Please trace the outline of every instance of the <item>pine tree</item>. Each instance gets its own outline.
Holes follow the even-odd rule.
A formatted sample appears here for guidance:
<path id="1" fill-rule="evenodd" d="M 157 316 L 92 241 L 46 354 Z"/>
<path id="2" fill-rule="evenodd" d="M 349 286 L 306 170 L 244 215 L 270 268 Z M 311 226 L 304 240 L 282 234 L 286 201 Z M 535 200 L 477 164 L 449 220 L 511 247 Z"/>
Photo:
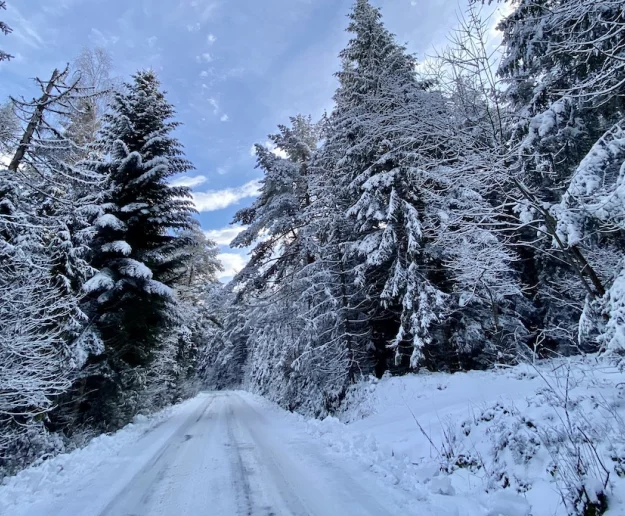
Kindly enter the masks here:
<path id="1" fill-rule="evenodd" d="M 380 12 L 366 1 L 358 1 L 351 16 L 351 23 L 347 30 L 355 35 L 341 55 L 345 67 L 338 75 L 340 86 L 335 98 L 338 106 L 333 114 L 336 134 L 328 140 L 328 144 L 342 147 L 339 172 L 343 190 L 351 205 L 348 213 L 354 220 L 357 237 L 351 248 L 365 259 L 361 269 L 365 281 L 374 287 L 383 307 L 398 310 L 399 326 L 390 346 L 397 350 L 397 361 L 402 360 L 402 348 L 411 341 L 414 351 L 411 364 L 415 365 L 422 357 L 422 348 L 430 342 L 429 326 L 438 319 L 445 296 L 431 281 L 424 269 L 425 262 L 422 254 L 423 232 L 422 194 L 416 187 L 413 164 L 407 157 L 417 149 L 407 144 L 413 136 L 402 123 L 423 104 L 431 104 L 435 106 L 428 115 L 434 115 L 443 108 L 438 98 L 425 92 L 424 86 L 417 81 L 414 58 L 408 54 L 382 24 Z M 436 147 L 438 143 L 425 140 L 422 147 Z M 426 113 L 418 113 L 411 122 L 419 122 L 418 116 Z"/>
<path id="2" fill-rule="evenodd" d="M 193 166 L 184 158 L 181 145 L 172 134 L 179 124 L 172 120 L 174 109 L 167 101 L 154 72 L 144 71 L 136 74 L 132 83 L 126 84 L 123 91 L 115 94 L 110 113 L 106 115 L 99 145 L 108 153 L 104 159 L 96 159 L 89 164 L 90 169 L 106 177 L 101 212 L 95 221 L 95 236 L 92 244 L 91 263 L 99 272 L 83 286 L 90 297 L 90 311 L 106 347 L 104 358 L 106 365 L 121 375 L 119 382 L 123 384 L 123 373 L 151 363 L 163 332 L 172 327 L 178 318 L 171 286 L 185 273 L 189 256 L 188 248 L 195 241 L 181 232 L 194 230 L 197 224 L 193 217 L 194 209 L 188 187 L 169 187 L 168 180 L 171 176 L 190 170 Z M 141 381 L 140 375 L 129 381 Z"/>
<path id="3" fill-rule="evenodd" d="M 534 296 L 543 313 L 540 326 L 545 329 L 544 335 L 559 347 L 579 344 L 577 323 L 584 306 L 590 307 L 603 295 L 613 267 L 621 254 L 618 234 L 581 216 L 574 196 L 565 193 L 581 162 L 594 146 L 622 117 L 622 85 L 619 79 L 620 61 L 616 56 L 622 55 L 624 49 L 620 8 L 617 4 L 579 0 L 561 2 L 543 0 L 539 2 L 520 2 L 515 11 L 500 24 L 504 35 L 505 53 L 499 72 L 509 84 L 507 94 L 516 114 L 511 146 L 517 153 L 515 161 L 516 176 L 525 186 L 518 206 L 525 223 L 535 230 L 522 236 L 526 249 L 533 248 L 525 273 L 526 282 L 533 287 Z"/>
<path id="4" fill-rule="evenodd" d="M 308 166 L 317 144 L 317 130 L 309 118 L 299 115 L 291 119 L 291 127 L 279 125 L 279 133 L 268 137 L 274 148 L 256 145 L 257 167 L 264 171 L 260 195 L 251 208 L 242 209 L 235 216 L 233 222 L 246 226 L 233 242 L 231 246 L 243 248 L 254 245 L 250 260 L 243 271 L 239 274 L 239 281 L 245 281 L 248 287 L 260 290 L 272 290 L 271 283 L 284 281 L 300 264 L 302 249 L 300 230 L 307 223 L 304 219 L 304 209 L 311 203 L 308 182 Z M 280 156 L 276 152 L 284 152 L 286 157 Z"/>
<path id="5" fill-rule="evenodd" d="M 45 226 L 49 241 L 51 272 L 56 281 L 60 297 L 72 298 L 74 307 L 72 311 L 59 314 L 59 324 L 63 329 L 68 345 L 73 346 L 85 327 L 86 317 L 80 307 L 81 285 L 94 273 L 86 260 L 91 233 L 89 229 L 89 218 L 98 202 L 98 189 L 101 178 L 98 174 L 93 174 L 76 165 L 88 142 L 74 140 L 71 134 L 63 131 L 63 123 L 76 115 L 81 104 L 90 100 L 98 92 L 80 86 L 78 79 L 70 79 L 70 70 L 67 66 L 64 70 L 55 70 L 48 81 L 36 80 L 41 90 L 41 97 L 28 101 L 24 99 L 12 99 L 13 106 L 19 118 L 25 126 L 17 143 L 8 170 L 9 175 L 29 193 L 21 198 L 29 205 L 23 208 L 40 224 Z M 77 355 L 83 352 L 76 350 Z"/>
<path id="6" fill-rule="evenodd" d="M 364 0 L 355 5 L 348 30 L 355 35 L 342 53 L 343 69 L 338 75 L 340 86 L 335 96 L 336 106 L 328 122 L 324 146 L 319 152 L 313 205 L 319 214 L 308 217 L 316 224 L 326 224 L 317 240 L 333 243 L 342 268 L 348 294 L 362 312 L 350 314 L 346 319 L 357 326 L 347 333 L 359 335 L 362 347 L 367 338 L 374 342 L 378 356 L 384 357 L 387 347 L 395 350 L 395 368 L 426 364 L 432 367 L 472 367 L 480 353 L 496 356 L 514 331 L 521 330 L 514 321 L 512 298 L 521 296 L 512 266 L 515 256 L 492 230 L 496 213 L 489 201 L 493 178 L 483 171 L 486 160 L 478 160 L 466 140 L 466 114 L 453 106 L 453 101 L 431 80 L 417 77 L 414 60 L 382 24 L 380 12 Z"/>
<path id="7" fill-rule="evenodd" d="M 203 302 L 206 289 L 210 289 L 217 281 L 217 273 L 224 269 L 218 258 L 219 249 L 216 243 L 207 238 L 199 226 L 191 230 L 184 231 L 181 236 L 191 242 L 185 250 L 188 256 L 185 262 L 186 271 L 175 281 L 174 285 L 177 297 L 182 301 L 198 304 Z"/>
<path id="8" fill-rule="evenodd" d="M 45 222 L 29 213 L 28 191 L 13 181 L 8 181 L 10 171 L 0 170 L 0 190 L 2 197 L 0 206 L 0 338 L 0 474 L 12 472 L 16 466 L 25 466 L 47 450 L 48 443 L 43 423 L 47 415 L 54 407 L 56 397 L 66 391 L 71 384 L 74 355 L 68 348 L 65 334 L 59 320 L 72 313 L 75 307 L 71 297 L 59 294 L 58 284 L 51 273 L 51 258 L 48 253 L 47 231 L 54 229 L 53 225 L 46 227 Z"/>

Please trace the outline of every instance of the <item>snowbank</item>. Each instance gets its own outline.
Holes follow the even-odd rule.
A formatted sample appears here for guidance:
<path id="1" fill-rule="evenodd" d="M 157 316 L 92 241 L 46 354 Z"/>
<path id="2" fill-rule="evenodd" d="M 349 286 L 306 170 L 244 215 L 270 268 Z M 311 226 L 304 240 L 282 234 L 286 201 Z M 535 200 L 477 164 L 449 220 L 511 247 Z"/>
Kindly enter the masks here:
<path id="1" fill-rule="evenodd" d="M 309 431 L 338 453 L 359 457 L 366 466 L 421 498 L 429 497 L 440 501 L 442 507 L 459 509 L 457 514 L 487 514 L 493 516 L 555 516 L 580 513 L 591 503 L 601 508 L 607 494 L 610 515 L 625 514 L 625 400 L 620 370 L 591 357 L 540 363 L 537 367 L 526 365 L 487 372 L 473 372 L 451 375 L 429 373 L 364 382 L 350 392 L 346 410 L 337 418 L 308 422 Z"/>

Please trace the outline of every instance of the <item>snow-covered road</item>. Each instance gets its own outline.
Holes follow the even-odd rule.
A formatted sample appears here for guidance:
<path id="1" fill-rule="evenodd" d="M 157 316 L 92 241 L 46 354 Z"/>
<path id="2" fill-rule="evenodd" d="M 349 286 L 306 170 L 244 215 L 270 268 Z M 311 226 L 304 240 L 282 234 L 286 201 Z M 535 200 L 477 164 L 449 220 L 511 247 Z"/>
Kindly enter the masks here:
<path id="1" fill-rule="evenodd" d="M 427 510 L 406 492 L 389 484 L 356 462 L 327 450 L 302 428 L 297 419 L 246 393 L 223 392 L 203 394 L 179 407 L 144 434 L 124 445 L 111 459 L 103 461 L 89 471 L 87 464 L 81 478 L 65 479 L 76 484 L 54 494 L 42 492 L 40 500 L 10 508 L 13 515 L 78 516 L 145 516 L 170 515 L 253 516 L 312 515 L 319 516 L 427 514 Z"/>

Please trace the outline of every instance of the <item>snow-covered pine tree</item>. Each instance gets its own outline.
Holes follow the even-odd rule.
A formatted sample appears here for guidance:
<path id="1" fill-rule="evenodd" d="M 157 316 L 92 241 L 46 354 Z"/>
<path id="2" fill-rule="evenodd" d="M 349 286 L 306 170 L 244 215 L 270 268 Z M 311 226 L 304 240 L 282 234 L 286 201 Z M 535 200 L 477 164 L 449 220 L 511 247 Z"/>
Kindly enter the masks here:
<path id="1" fill-rule="evenodd" d="M 350 370 L 368 372 L 372 367 L 365 362 L 373 344 L 382 373 L 386 368 L 387 343 L 398 335 L 401 313 L 395 299 L 391 306 L 384 307 L 380 299 L 385 283 L 385 277 L 374 274 L 371 268 L 365 274 L 367 258 L 358 252 L 361 223 L 357 221 L 355 213 L 347 214 L 360 197 L 360 186 L 352 182 L 373 165 L 387 143 L 378 124 L 386 121 L 379 116 L 384 109 L 373 105 L 380 83 L 387 78 L 400 82 L 398 88 L 414 79 L 414 60 L 395 42 L 393 36 L 382 26 L 380 12 L 365 1 L 357 1 L 351 13 L 348 30 L 352 35 L 349 46 L 341 52 L 342 70 L 338 73 L 339 87 L 334 97 L 335 108 L 324 124 L 324 144 L 314 162 L 313 170 L 312 195 L 313 200 L 308 217 L 314 227 L 315 241 L 319 244 L 318 259 L 314 265 L 319 276 L 315 284 L 320 286 L 315 292 L 314 283 L 308 291 L 316 306 L 325 305 L 326 315 L 335 314 L 334 323 L 327 319 L 324 324 L 330 324 L 337 351 L 343 346 L 352 357 Z M 404 350 L 410 346 L 399 338 L 397 349 Z"/>
<path id="2" fill-rule="evenodd" d="M 317 249 L 307 212 L 312 202 L 310 188 L 311 160 L 317 148 L 318 130 L 309 117 L 299 116 L 291 118 L 291 126 L 279 126 L 279 134 L 270 135 L 271 147 L 257 146 L 258 165 L 265 173 L 259 198 L 250 209 L 240 210 L 234 221 L 248 226 L 233 242 L 233 246 L 242 247 L 253 245 L 252 258 L 246 267 L 236 278 L 238 293 L 231 305 L 236 312 L 245 314 L 244 318 L 226 317 L 220 345 L 222 349 L 215 357 L 222 362 L 228 357 L 246 357 L 249 362 L 247 381 L 249 385 L 289 408 L 318 413 L 330 398 L 337 399 L 347 384 L 349 361 L 335 368 L 336 364 L 329 356 L 347 356 L 342 342 L 332 340 L 327 327 L 318 326 L 319 319 L 335 309 L 335 305 L 315 303 L 311 297 L 311 280 L 315 289 L 323 290 L 323 286 L 314 283 L 319 271 Z M 331 368 L 335 374 L 328 374 Z"/>
<path id="3" fill-rule="evenodd" d="M 343 69 L 338 75 L 340 86 L 335 96 L 336 106 L 328 122 L 328 133 L 317 160 L 321 165 L 313 203 L 323 215 L 309 217 L 318 224 L 325 218 L 327 227 L 323 231 L 345 255 L 336 263 L 350 262 L 347 285 L 362 287 L 361 303 L 368 303 L 364 316 L 348 317 L 360 326 L 360 333 L 372 341 L 381 356 L 388 346 L 396 351 L 395 364 L 404 366 L 426 364 L 432 367 L 470 367 L 474 358 L 486 349 L 493 354 L 502 334 L 499 304 L 507 304 L 505 297 L 518 294 L 510 264 L 514 257 L 489 228 L 488 214 L 493 212 L 485 196 L 489 185 L 484 174 L 476 174 L 480 167 L 467 165 L 458 114 L 450 106 L 450 100 L 415 72 L 415 61 L 382 24 L 380 11 L 364 0 L 356 2 L 348 30 L 355 35 L 342 53 Z M 505 287 L 499 288 L 505 277 Z"/>
<path id="4" fill-rule="evenodd" d="M 512 207 L 517 204 L 510 192 L 519 193 L 510 177 L 508 139 L 509 108 L 505 101 L 502 84 L 495 72 L 500 54 L 489 38 L 491 31 L 490 19 L 482 17 L 481 8 L 470 4 L 451 36 L 448 46 L 439 52 L 436 60 L 432 60 L 423 72 L 445 99 L 447 115 L 444 131 L 447 137 L 448 154 L 454 157 L 441 163 L 438 158 L 424 160 L 422 154 L 420 167 L 436 177 L 443 189 L 421 189 L 430 194 L 427 204 L 435 217 L 426 221 L 426 234 L 431 235 L 432 246 L 438 248 L 452 274 L 457 307 L 447 322 L 448 327 L 456 326 L 456 347 L 468 351 L 478 342 L 484 342 L 479 364 L 484 366 L 484 359 L 511 361 L 527 355 L 530 336 L 527 327 L 533 323 L 534 312 L 532 302 L 525 298 L 519 272 L 519 246 L 514 246 L 511 237 L 521 224 L 512 224 Z"/>
<path id="5" fill-rule="evenodd" d="M 47 254 L 46 229 L 22 209 L 21 190 L 4 185 L 5 170 L 0 172 L 0 188 L 4 196 L 0 208 L 0 476 L 14 472 L 16 468 L 27 466 L 42 454 L 54 450 L 59 443 L 49 439 L 44 425 L 48 414 L 55 406 L 56 399 L 70 387 L 73 368 L 71 355 L 67 347 L 66 335 L 58 323 L 59 318 L 72 312 L 74 307 L 71 299 L 59 295 L 57 284 L 51 273 L 50 258 Z"/>
<path id="6" fill-rule="evenodd" d="M 48 438 L 44 425 L 60 396 L 66 393 L 76 372 L 86 358 L 85 340 L 78 342 L 85 325 L 85 317 L 79 306 L 80 282 L 91 272 L 84 260 L 86 245 L 81 236 L 73 235 L 67 224 L 76 217 L 73 186 L 80 175 L 60 158 L 75 146 L 61 133 L 59 119 L 73 109 L 73 101 L 85 94 L 73 83 L 66 83 L 67 71 L 56 70 L 49 81 L 37 81 L 42 90 L 42 96 L 29 102 L 13 100 L 10 111 L 5 109 L 4 118 L 3 150 L 13 153 L 9 169 L 0 171 L 1 218 L 0 227 L 0 279 L 2 294 L 1 307 L 3 328 L 0 349 L 3 365 L 0 381 L 4 395 L 2 403 L 2 452 L 9 450 L 13 460 L 2 456 L 2 468 L 9 468 L 15 464 L 26 465 L 54 443 Z M 24 129 L 20 131 L 19 119 L 24 122 Z"/>
<path id="7" fill-rule="evenodd" d="M 340 147 L 338 163 L 334 166 L 343 195 L 349 206 L 349 212 L 355 233 L 348 251 L 358 253 L 363 260 L 359 268 L 360 282 L 369 284 L 370 294 L 379 298 L 377 311 L 390 308 L 398 312 L 399 318 L 387 315 L 387 324 L 398 325 L 389 345 L 396 350 L 396 363 L 401 363 L 403 350 L 412 348 L 412 366 L 423 359 L 423 348 L 431 342 L 430 327 L 438 318 L 446 297 L 440 289 L 433 285 L 425 267 L 427 258 L 423 257 L 422 194 L 415 188 L 414 175 L 416 171 L 407 157 L 415 152 L 411 134 L 401 122 L 407 119 L 406 113 L 426 105 L 434 106 L 428 116 L 438 115 L 443 106 L 438 96 L 428 94 L 416 78 L 415 60 L 382 24 L 380 11 L 365 0 L 360 0 L 355 5 L 348 30 L 354 36 L 341 55 L 343 69 L 338 75 L 340 86 L 335 96 L 336 108 L 332 115 L 335 132 L 326 140 L 326 147 Z M 438 147 L 438 143 L 426 138 L 422 146 Z"/>
<path id="8" fill-rule="evenodd" d="M 124 375 L 132 382 L 143 378 L 138 374 L 134 376 L 129 372 L 150 365 L 164 333 L 179 319 L 171 286 L 185 273 L 189 256 L 188 247 L 195 242 L 182 232 L 195 229 L 198 224 L 193 217 L 195 210 L 188 187 L 170 187 L 168 179 L 193 167 L 184 157 L 182 147 L 172 134 L 179 124 L 172 120 L 175 110 L 167 101 L 154 71 L 141 71 L 136 74 L 132 83 L 126 84 L 124 90 L 115 94 L 110 113 L 106 114 L 99 144 L 107 153 L 106 157 L 91 161 L 88 168 L 105 176 L 102 211 L 95 221 L 95 236 L 92 244 L 91 263 L 99 272 L 83 286 L 90 298 L 90 312 L 104 342 L 106 351 L 98 360 L 103 361 L 119 382 L 115 388 L 138 389 L 137 385 L 124 385 Z M 133 415 L 133 407 L 116 414 L 103 414 L 104 419 L 117 418 L 122 421 Z M 115 402 L 108 400 L 113 411 Z"/>
<path id="9" fill-rule="evenodd" d="M 317 130 L 309 117 L 299 115 L 291 118 L 291 126 L 279 126 L 279 133 L 269 136 L 271 146 L 256 145 L 257 167 L 263 170 L 264 176 L 261 182 L 261 191 L 258 198 L 250 208 L 242 209 L 235 215 L 233 223 L 239 223 L 247 227 L 232 242 L 233 247 L 245 248 L 254 245 L 250 261 L 238 275 L 237 281 L 245 283 L 247 287 L 263 291 L 273 291 L 272 285 L 287 281 L 287 276 L 293 274 L 294 270 L 301 266 L 302 255 L 300 230 L 306 223 L 303 215 L 305 207 L 311 203 L 308 182 L 308 165 L 317 145 Z"/>
<path id="10" fill-rule="evenodd" d="M 217 273 L 224 269 L 218 258 L 219 250 L 217 244 L 209 239 L 198 226 L 190 230 L 183 231 L 182 236 L 192 242 L 187 248 L 188 257 L 185 263 L 186 271 L 173 283 L 179 300 L 196 304 L 204 303 L 205 291 L 217 282 Z"/>
<path id="11" fill-rule="evenodd" d="M 624 53 L 623 25 L 621 8 L 617 3 L 576 0 L 564 2 L 542 0 L 538 2 L 522 1 L 500 25 L 504 35 L 505 53 L 499 72 L 509 84 L 507 93 L 517 115 L 511 146 L 517 153 L 515 164 L 517 177 L 527 186 L 518 205 L 524 222 L 535 230 L 523 238 L 526 250 L 533 246 L 525 277 L 527 284 L 533 286 L 535 298 L 543 313 L 540 326 L 556 346 L 578 344 L 578 323 L 584 306 L 593 307 L 593 300 L 602 296 L 612 272 L 623 252 L 619 234 L 588 218 L 578 216 L 579 209 L 573 196 L 565 193 L 576 170 L 596 143 L 622 120 L 623 110 L 620 56 Z"/>
<path id="12" fill-rule="evenodd" d="M 64 129 L 64 122 L 76 116 L 80 105 L 98 94 L 93 89 L 80 86 L 78 78 L 70 79 L 70 70 L 68 66 L 63 70 L 55 70 L 48 81 L 36 80 L 41 90 L 41 96 L 30 101 L 23 99 L 11 99 L 18 118 L 25 126 L 15 147 L 8 171 L 13 180 L 29 193 L 22 197 L 29 205 L 23 208 L 44 227 L 48 240 L 48 252 L 53 276 L 56 280 L 60 297 L 71 297 L 74 309 L 59 315 L 59 323 L 69 346 L 77 346 L 73 351 L 78 368 L 87 353 L 80 347 L 88 344 L 78 342 L 86 323 L 86 317 L 80 308 L 81 286 L 94 272 L 85 259 L 91 234 L 89 230 L 89 218 L 97 204 L 101 177 L 78 166 L 77 162 L 88 142 L 75 140 Z"/>

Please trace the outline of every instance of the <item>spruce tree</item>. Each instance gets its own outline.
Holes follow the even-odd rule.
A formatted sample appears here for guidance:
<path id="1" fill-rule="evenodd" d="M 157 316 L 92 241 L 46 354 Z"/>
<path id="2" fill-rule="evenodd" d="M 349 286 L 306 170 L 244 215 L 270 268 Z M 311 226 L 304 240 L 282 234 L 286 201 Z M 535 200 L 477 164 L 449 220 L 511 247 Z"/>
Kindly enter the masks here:
<path id="1" fill-rule="evenodd" d="M 232 242 L 233 247 L 245 248 L 253 245 L 251 259 L 245 268 L 239 275 L 239 280 L 247 282 L 247 286 L 259 290 L 267 289 L 270 281 L 283 281 L 301 266 L 302 240 L 301 230 L 306 224 L 304 217 L 304 209 L 310 204 L 309 179 L 308 174 L 310 161 L 316 149 L 318 133 L 316 126 L 312 123 L 309 117 L 300 115 L 291 118 L 291 126 L 279 125 L 279 133 L 268 136 L 274 148 L 256 144 L 257 165 L 264 173 L 260 195 L 252 207 L 243 209 L 236 213 L 233 222 L 247 226 Z M 286 154 L 284 157 L 277 154 L 276 149 Z"/>
<path id="2" fill-rule="evenodd" d="M 583 198 L 588 190 L 578 169 L 599 140 L 611 140 L 613 131 L 623 119 L 623 85 L 620 76 L 621 61 L 625 46 L 621 28 L 622 9 L 617 4 L 584 0 L 556 1 L 552 0 L 528 1 L 520 1 L 513 13 L 501 22 L 505 53 L 498 72 L 508 84 L 507 97 L 515 115 L 510 144 L 514 152 L 513 173 L 528 188 L 519 198 L 518 209 L 527 228 L 518 235 L 526 256 L 523 274 L 540 312 L 540 319 L 536 324 L 546 345 L 564 350 L 579 344 L 578 320 L 580 312 L 603 296 L 614 267 L 622 254 L 622 236 L 612 225 L 586 216 Z M 596 183 L 613 184 L 614 173 L 606 165 Z M 537 201 L 527 202 L 532 195 Z"/>
<path id="3" fill-rule="evenodd" d="M 470 367 L 475 357 L 487 349 L 493 355 L 502 335 L 500 304 L 507 304 L 506 297 L 519 293 L 519 288 L 509 288 L 513 256 L 491 230 L 493 212 L 486 198 L 488 187 L 478 166 L 470 164 L 462 137 L 461 119 L 436 84 L 415 74 L 415 60 L 383 25 L 380 12 L 365 0 L 358 0 L 351 14 L 348 30 L 354 36 L 341 54 L 343 69 L 338 73 L 339 87 L 335 96 L 336 107 L 329 118 L 325 143 L 318 155 L 313 207 L 319 213 L 308 218 L 327 227 L 323 230 L 336 251 L 334 262 L 342 264 L 348 296 L 361 311 L 348 315 L 351 327 L 347 335 L 360 335 L 361 345 L 369 342 L 361 337 L 367 333 L 381 358 L 389 347 L 395 351 L 395 367 L 426 365 L 433 367 Z"/>
<path id="4" fill-rule="evenodd" d="M 192 169 L 192 165 L 184 157 L 181 145 L 171 133 L 180 125 L 173 120 L 174 108 L 167 101 L 156 76 L 152 71 L 143 71 L 136 74 L 132 83 L 126 84 L 124 90 L 115 94 L 110 111 L 106 116 L 99 145 L 106 151 L 105 159 L 92 161 L 88 167 L 106 176 L 102 202 L 102 209 L 94 224 L 95 236 L 92 245 L 91 265 L 100 271 L 83 286 L 90 297 L 90 311 L 106 346 L 105 359 L 108 366 L 117 371 L 149 365 L 159 345 L 159 338 L 177 319 L 172 287 L 174 282 L 185 273 L 189 247 L 194 241 L 182 232 L 194 229 L 198 225 L 193 216 L 194 208 L 188 187 L 169 187 L 168 180 L 172 176 Z"/>

